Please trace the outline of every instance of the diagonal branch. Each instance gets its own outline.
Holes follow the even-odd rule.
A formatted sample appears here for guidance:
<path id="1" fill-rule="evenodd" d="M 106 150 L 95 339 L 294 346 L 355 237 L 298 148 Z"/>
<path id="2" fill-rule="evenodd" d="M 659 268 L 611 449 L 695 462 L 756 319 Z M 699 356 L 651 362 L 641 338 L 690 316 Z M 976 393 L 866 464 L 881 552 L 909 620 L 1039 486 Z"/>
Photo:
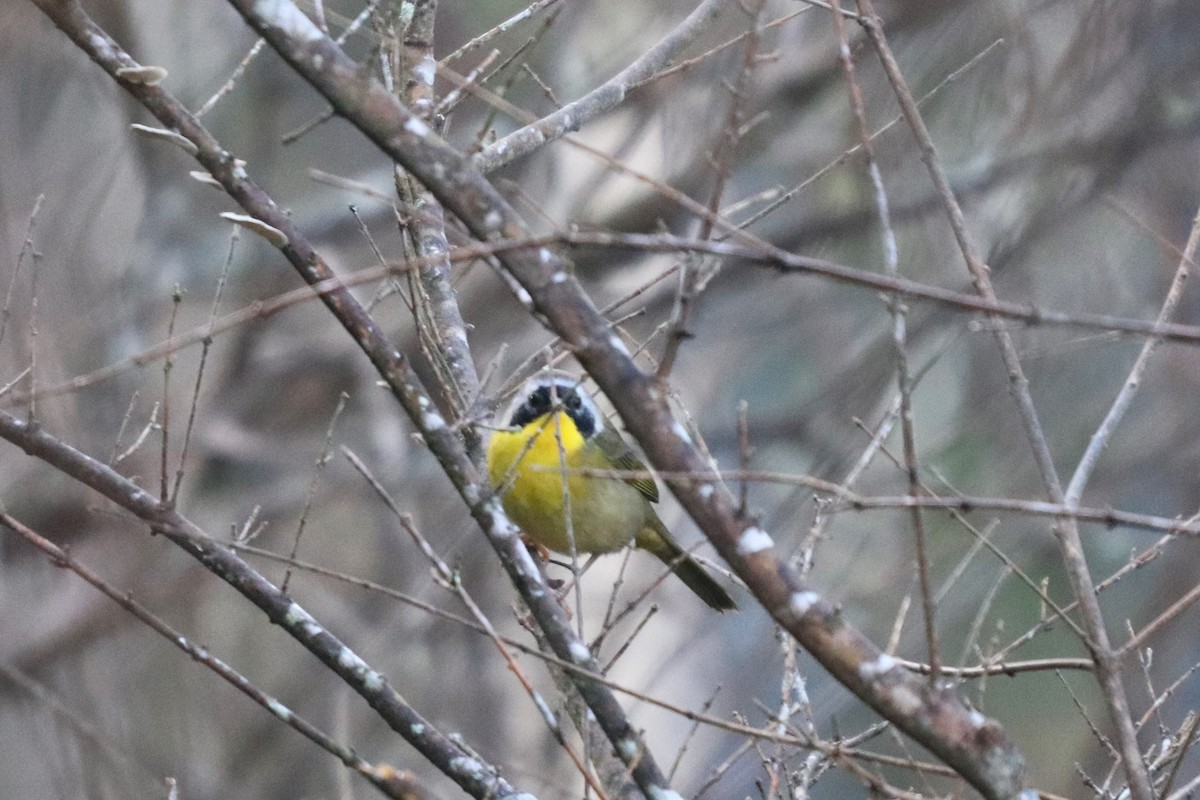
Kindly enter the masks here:
<path id="1" fill-rule="evenodd" d="M 866 156 L 880 227 L 881 244 L 885 257 L 885 274 L 895 278 L 899 273 L 899 250 L 891 219 L 890 203 L 875 154 L 874 146 L 867 121 L 862 89 L 858 80 L 846 31 L 845 21 L 841 15 L 839 0 L 832 0 L 834 26 L 839 43 L 839 56 L 862 150 Z M 912 402 L 913 382 L 909 367 L 909 350 L 907 328 L 907 307 L 894 295 L 887 301 L 892 318 L 892 337 L 896 360 L 897 387 L 904 459 L 904 469 L 907 474 L 910 496 L 920 495 L 922 487 L 919 472 L 913 421 Z M 935 683 L 939 680 L 942 660 L 936 622 L 924 519 L 919 509 L 914 507 L 910 512 L 912 523 L 930 669 L 930 680 Z"/>
<path id="2" fill-rule="evenodd" d="M 371 668 L 362 658 L 328 631 L 302 607 L 246 563 L 233 550 L 209 536 L 187 518 L 111 468 L 51 436 L 37 424 L 31 424 L 5 412 L 0 412 L 0 436 L 132 513 L 197 560 L 250 601 L 339 676 L 372 706 L 385 722 L 447 776 L 475 798 L 512 798 L 529 797 L 513 788 L 496 770 L 439 730 L 408 705 L 382 674 Z"/>
<path id="3" fill-rule="evenodd" d="M 351 748 L 341 745 L 303 717 L 255 685 L 231 666 L 213 654 L 205 647 L 195 644 L 126 593 L 122 593 L 64 550 L 5 512 L 0 511 L 0 527 L 9 529 L 46 554 L 54 565 L 72 571 L 194 660 L 206 667 L 272 714 L 342 762 L 378 788 L 383 794 L 396 800 L 416 800 L 429 796 L 411 779 L 398 780 L 399 773 L 389 767 L 372 765 L 361 758 Z"/>
<path id="4" fill-rule="evenodd" d="M 952 693 L 909 673 L 843 620 L 838 609 L 805 586 L 799 575 L 780 558 L 769 535 L 739 519 L 733 499 L 669 411 L 662 386 L 638 370 L 629 353 L 556 254 L 543 247 L 508 250 L 499 259 L 614 404 L 623 421 L 656 468 L 699 477 L 667 481 L 680 502 L 767 610 L 843 683 L 868 704 L 947 762 L 987 798 L 1015 798 L 1020 793 L 1025 764 L 997 723 L 969 709 Z M 486 241 L 523 237 L 528 231 L 511 207 L 471 164 L 365 74 L 290 3 L 229 0 L 253 26 L 307 80 L 370 139 L 423 182 L 446 208 L 457 215 L 474 235 Z M 476 483 L 467 493 L 453 469 L 450 473 L 482 523 L 485 516 L 502 526 L 492 540 L 515 538 L 495 499 Z M 648 752 L 638 750 L 635 738 L 618 739 L 608 732 L 619 754 L 637 759 L 633 777 L 647 794 L 662 792 L 664 783 L 647 779 L 647 768 L 662 777 Z M 429 445 L 440 459 L 442 441 L 434 438 Z M 571 654 L 579 660 L 593 660 L 586 649 Z M 579 687 L 592 710 L 598 709 L 583 686 Z M 550 642 L 557 653 L 567 642 Z"/>
<path id="5" fill-rule="evenodd" d="M 520 222 L 493 187 L 468 165 L 467 159 L 441 142 L 425 123 L 354 62 L 290 2 L 239 2 L 233 3 L 278 52 L 329 83 L 319 88 L 348 105 L 342 112 L 381 122 L 371 133 L 373 139 L 426 186 L 484 240 L 522 235 Z M 587 645 L 574 634 L 564 610 L 558 604 L 483 475 L 472 462 L 462 440 L 435 409 L 431 399 L 375 321 L 344 286 L 321 293 L 321 299 L 371 361 L 442 466 L 490 542 L 557 656 L 596 672 L 601 668 Z M 159 86 L 130 79 L 128 70 L 140 66 L 74 2 L 32 0 L 56 25 L 176 136 L 229 194 L 310 285 L 337 282 L 334 273 L 273 199 L 248 177 L 245 168 L 173 97 Z M 571 677 L 614 748 L 643 792 L 651 797 L 671 795 L 662 771 L 610 690 L 574 673 Z M 525 272 L 560 263 L 546 248 L 525 248 L 507 253 L 506 266 L 516 274 L 519 263 Z M 473 762 L 460 759 L 453 766 L 459 771 Z"/>
<path id="6" fill-rule="evenodd" d="M 704 0 L 674 29 L 653 47 L 619 73 L 587 94 L 552 113 L 496 141 L 474 156 L 473 165 L 482 173 L 491 172 L 538 149 L 546 144 L 578 129 L 585 123 L 623 102 L 629 90 L 668 65 L 676 55 L 683 51 L 718 15 L 728 4 L 727 0 Z"/>
<path id="7" fill-rule="evenodd" d="M 1106 447 L 1113 432 L 1125 415 L 1141 385 L 1142 380 L 1151 358 L 1161 339 L 1154 337 L 1145 341 L 1122 387 L 1105 417 L 1094 433 L 1066 489 L 1064 501 L 1069 506 L 1077 506 L 1102 452 Z M 1193 224 L 1167 295 L 1156 318 L 1157 323 L 1165 323 L 1170 321 L 1181 298 L 1200 240 L 1200 210 L 1193 219 Z"/>

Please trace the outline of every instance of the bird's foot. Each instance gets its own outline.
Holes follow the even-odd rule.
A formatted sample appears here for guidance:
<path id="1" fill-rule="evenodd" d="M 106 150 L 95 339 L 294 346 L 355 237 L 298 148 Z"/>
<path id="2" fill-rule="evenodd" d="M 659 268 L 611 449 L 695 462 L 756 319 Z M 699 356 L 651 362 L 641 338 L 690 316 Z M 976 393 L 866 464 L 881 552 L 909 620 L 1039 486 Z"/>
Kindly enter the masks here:
<path id="1" fill-rule="evenodd" d="M 535 553 L 541 562 L 546 562 L 550 560 L 551 553 L 547 548 L 535 541 L 526 534 L 522 533 L 521 536 L 522 541 L 531 552 Z"/>

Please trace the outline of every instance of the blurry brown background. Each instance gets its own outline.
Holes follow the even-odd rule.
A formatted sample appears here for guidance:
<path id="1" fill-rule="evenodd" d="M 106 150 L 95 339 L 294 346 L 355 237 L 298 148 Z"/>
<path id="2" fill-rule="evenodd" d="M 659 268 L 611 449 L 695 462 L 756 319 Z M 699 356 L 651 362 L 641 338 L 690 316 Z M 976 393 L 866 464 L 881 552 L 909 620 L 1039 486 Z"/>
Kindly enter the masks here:
<path id="1" fill-rule="evenodd" d="M 1200 200 L 1200 4 L 1186 0 L 1133 3 L 970 0 L 957 3 L 880 3 L 888 34 L 918 98 L 979 56 L 921 107 L 1002 298 L 1058 309 L 1154 318 Z M 142 351 L 167 337 L 175 286 L 184 291 L 175 330 L 205 325 L 229 246 L 228 199 L 186 175 L 196 167 L 178 148 L 132 135 L 129 123 L 151 121 L 30 5 L 5 0 L 0 34 L 0 284 L 10 283 L 36 200 L 36 271 L 27 258 L 14 281 L 0 353 L 0 386 L 18 375 L 36 348 L 38 385 L 53 385 Z M 161 797 L 171 775 L 185 798 L 371 797 L 371 788 L 22 541 L 0 535 L 0 798 Z M 464 509 L 355 348 L 318 304 L 310 302 L 220 334 L 208 355 L 180 508 L 214 535 L 226 536 L 252 516 L 266 526 L 256 545 L 288 552 L 340 392 L 350 396 L 311 507 L 299 557 L 458 609 L 337 447 L 348 446 L 373 469 L 507 634 L 524 636 L 509 609 L 516 596 Z M 894 396 L 894 364 L 886 305 L 876 292 L 727 262 L 704 294 L 672 382 L 719 463 L 737 467 L 737 401 L 747 400 L 754 468 L 841 480 L 862 450 Z M 458 794 L 297 645 L 176 548 L 9 445 L 0 446 L 0 503 L 368 759 L 410 768 L 444 797 Z M 290 591 L 438 726 L 462 735 L 514 783 L 548 799 L 581 792 L 526 697 L 486 639 L 382 595 L 299 571 Z M 315 169 L 391 193 L 391 164 L 348 125 L 334 119 L 287 146 L 280 139 L 320 115 L 327 106 L 267 48 L 204 122 L 284 206 L 340 272 L 377 263 L 348 206 L 353 205 L 387 259 L 401 258 L 390 204 L 313 178 Z M 973 317 L 911 301 L 912 367 L 925 371 L 913 399 L 923 478 L 941 493 L 1043 499 L 993 339 Z M 746 109 L 755 119 L 734 160 L 724 205 L 803 183 L 856 142 L 829 13 L 797 2 L 773 2 L 770 19 L 802 12 L 766 32 Z M 772 624 L 741 592 L 742 612 L 718 617 L 670 582 L 652 596 L 661 608 L 612 672 L 621 683 L 695 710 L 720 686 L 711 713 L 761 723 L 779 704 L 783 654 Z M 1197 509 L 1197 349 L 1165 344 L 1083 498 L 1086 505 L 1188 517 Z M 742 51 L 734 46 L 641 89 L 580 133 L 589 144 L 703 202 L 714 180 L 710 162 Z M 519 64 L 526 62 L 564 102 L 578 97 L 641 54 L 692 8 L 691 3 L 565 0 L 542 37 L 488 86 L 538 115 L 554 106 Z M 561 141 L 493 175 L 536 228 L 692 233 L 696 223 L 675 204 Z M 1030 761 L 1033 786 L 1070 796 L 1090 796 L 1073 765 L 1101 781 L 1110 763 L 1063 685 L 1064 679 L 1103 731 L 1108 721 L 1089 675 L 1041 672 L 965 683 L 960 691 L 1005 725 Z M 1132 364 L 1141 340 L 1080 330 L 1012 325 L 1059 469 L 1069 474 Z M 135 1 L 84 4 L 136 59 L 168 69 L 167 87 L 195 110 L 226 81 L 255 38 L 226 4 Z M 816 547 L 811 581 L 881 645 L 915 580 L 907 514 L 840 512 Z M 880 240 L 864 163 L 853 158 L 812 182 L 750 230 L 791 251 L 881 270 Z M 968 292 L 966 272 L 907 128 L 897 124 L 875 142 L 896 222 L 904 276 Z M 969 664 L 1039 622 L 1040 602 L 991 555 L 975 554 L 941 601 L 939 622 L 948 661 Z M 47 429 L 101 459 L 128 448 L 164 398 L 161 361 L 37 404 Z M 462 272 L 457 285 L 480 369 L 507 345 L 501 377 L 549 339 L 483 264 Z M 1196 544 L 1186 538 L 1101 598 L 1116 642 L 1196 585 Z M 1061 602 L 1070 596 L 1046 519 L 977 513 L 970 520 Z M 1200 660 L 1200 614 L 1186 611 L 1152 640 L 1153 664 L 1125 672 L 1135 714 Z M 268 244 L 241 233 L 219 314 L 298 287 L 299 280 Z M 597 305 L 606 305 L 674 264 L 673 258 L 589 255 L 574 260 Z M 817 511 L 810 492 L 779 485 L 751 485 L 751 503 L 781 546 L 795 554 Z M 437 20 L 439 58 L 523 8 L 520 2 L 442 0 Z M 857 733 L 874 718 L 802 656 L 814 721 L 824 735 Z M 704 727 L 688 747 L 673 785 L 689 797 L 741 743 L 741 737 Z M 705 797 L 758 797 L 768 756 L 796 769 L 806 755 L 763 746 L 740 757 Z M 1086 526 L 1087 557 L 1099 581 L 1157 538 L 1154 533 Z M 944 514 L 929 514 L 935 585 L 947 582 L 976 540 Z M 897 104 L 860 32 L 851 26 L 872 129 L 896 117 Z M 171 377 L 172 459 L 177 459 L 201 351 L 196 345 L 175 354 Z M 630 700 L 661 762 L 669 765 L 691 726 L 685 718 Z M 622 310 L 646 309 L 624 327 L 640 342 L 670 314 L 675 282 L 666 279 Z M 1085 655 L 1061 625 L 1036 637 L 1013 658 Z M 489 110 L 472 98 L 451 115 L 447 138 L 469 148 Z M 375 307 L 406 353 L 417 354 L 410 315 L 394 294 Z M 866 494 L 903 494 L 905 476 L 881 455 L 858 486 Z M 451 65 L 465 74 L 491 46 L 508 55 L 543 27 L 544 14 Z M 156 487 L 160 439 L 154 432 L 120 469 Z M 1161 709 L 1162 730 L 1175 733 L 1200 696 L 1185 679 Z M 619 556 L 588 573 L 586 615 L 601 616 Z M 742 32 L 744 16 L 729 12 L 687 52 L 694 57 Z M 835 772 L 815 784 L 814 797 L 863 796 L 858 784 Z M 922 626 L 914 605 L 896 652 L 924 658 Z M 653 562 L 634 556 L 623 597 L 657 575 Z M 698 536 L 668 498 L 661 513 L 687 544 Z M 1186 291 L 1176 319 L 1197 322 L 1200 294 Z M 328 3 L 331 21 L 358 14 L 360 3 Z M 546 693 L 554 690 L 533 659 L 521 659 Z M 348 43 L 359 57 L 371 48 L 369 32 Z M 764 206 L 762 199 L 730 215 L 741 221 Z M 1186 760 L 1176 787 L 1195 776 L 1198 765 Z M 30 336 L 33 286 L 37 286 L 36 338 Z M 1147 747 L 1161 735 L 1154 720 L 1141 739 Z M 277 582 L 283 566 L 254 561 Z M 872 747 L 905 753 L 885 735 Z M 517 124 L 497 113 L 498 134 Z"/>

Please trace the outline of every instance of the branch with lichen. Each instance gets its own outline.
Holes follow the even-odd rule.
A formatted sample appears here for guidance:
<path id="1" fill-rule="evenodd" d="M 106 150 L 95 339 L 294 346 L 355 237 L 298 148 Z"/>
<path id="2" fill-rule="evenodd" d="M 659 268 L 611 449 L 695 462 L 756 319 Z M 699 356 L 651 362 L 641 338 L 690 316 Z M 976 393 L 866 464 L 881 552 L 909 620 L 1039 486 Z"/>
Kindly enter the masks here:
<path id="1" fill-rule="evenodd" d="M 323 291 L 320 298 L 371 361 L 445 471 L 497 553 L 556 656 L 596 673 L 600 669 L 594 655 L 573 631 L 565 612 L 558 604 L 487 481 L 470 458 L 462 438 L 445 422 L 405 360 L 347 288 Z M 140 66 L 75 3 L 32 0 L 56 25 L 166 127 L 170 138 L 195 157 L 246 213 L 257 231 L 274 244 L 310 285 L 336 284 L 336 276 L 300 231 L 269 195 L 250 179 L 244 164 L 234 157 L 173 97 L 158 84 L 130 79 L 127 70 Z M 268 40 L 282 53 L 298 46 L 330 68 L 329 76 L 341 87 L 352 87 L 354 113 L 369 116 L 373 107 L 395 122 L 394 111 L 402 108 L 406 118 L 392 131 L 417 143 L 432 135 L 428 125 L 402 105 L 385 87 L 365 73 L 293 5 L 244 3 L 236 6 L 255 27 L 272 32 Z M 671 796 L 666 778 L 610 689 L 573 672 L 572 680 L 636 783 L 647 796 Z M 512 213 L 497 192 L 457 154 L 459 171 L 444 178 L 462 178 L 472 187 L 477 179 L 490 196 L 479 206 L 465 185 L 458 194 L 442 193 L 428 180 L 440 150 L 429 150 L 412 161 L 408 148 L 392 148 L 407 155 L 397 160 L 461 218 L 482 221 L 467 208 L 481 209 L 489 224 Z M 541 259 L 545 248 L 509 255 L 507 259 Z M 438 160 L 435 167 L 446 170 L 445 162 Z"/>
<path id="2" fill-rule="evenodd" d="M 503 779 L 495 768 L 440 731 L 403 700 L 386 678 L 325 628 L 309 612 L 246 563 L 232 549 L 208 535 L 193 522 L 105 464 L 73 448 L 46 432 L 41 426 L 0 411 L 0 438 L 4 439 L 122 507 L 203 564 L 209 571 L 229 584 L 340 677 L 372 706 L 385 722 L 447 776 L 475 798 L 528 798 Z"/>
<path id="3" fill-rule="evenodd" d="M 666 480 L 675 495 L 716 548 L 775 619 L 795 636 L 836 678 L 878 712 L 947 762 L 987 798 L 1011 798 L 1021 794 L 1025 763 L 997 723 L 972 710 L 951 693 L 909 673 L 843 620 L 835 607 L 809 589 L 777 552 L 769 535 L 738 516 L 731 496 L 715 474 L 710 479 Z M 485 241 L 528 235 L 522 220 L 472 164 L 376 83 L 363 78 L 357 65 L 292 5 L 283 1 L 267 7 L 245 0 L 230 0 L 251 25 L 307 80 L 372 141 L 412 173 L 477 237 Z M 559 257 L 546 247 L 508 250 L 498 259 L 526 292 L 532 305 L 570 346 L 574 355 L 605 392 L 655 468 L 670 472 L 710 476 L 707 462 L 671 415 L 663 388 L 641 371 Z M 641 755 L 633 774 L 643 790 L 650 794 L 642 769 L 650 755 L 632 750 L 628 756 Z M 620 754 L 623 745 L 609 733 Z M 586 648 L 576 655 L 590 661 Z M 563 643 L 551 642 L 557 653 Z"/>

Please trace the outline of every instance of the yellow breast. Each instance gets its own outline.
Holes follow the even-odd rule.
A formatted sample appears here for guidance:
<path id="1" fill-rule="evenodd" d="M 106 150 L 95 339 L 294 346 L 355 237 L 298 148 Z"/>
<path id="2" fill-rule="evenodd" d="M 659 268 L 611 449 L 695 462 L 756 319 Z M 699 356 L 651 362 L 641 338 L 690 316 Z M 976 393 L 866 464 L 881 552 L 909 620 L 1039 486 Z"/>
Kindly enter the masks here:
<path id="1" fill-rule="evenodd" d="M 581 468 L 610 468 L 598 447 L 584 439 L 572 419 L 566 413 L 558 412 L 552 416 L 539 418 L 517 431 L 495 431 L 488 446 L 489 481 L 502 493 L 505 510 L 532 539 L 551 550 L 566 553 L 571 551 L 569 535 L 573 536 L 576 553 L 610 552 L 625 547 L 645 526 L 649 510 L 647 501 L 631 486 L 619 479 L 590 477 L 571 473 Z M 571 526 L 568 532 L 566 506 L 569 502 Z M 564 466 L 569 499 L 564 497 Z"/>

